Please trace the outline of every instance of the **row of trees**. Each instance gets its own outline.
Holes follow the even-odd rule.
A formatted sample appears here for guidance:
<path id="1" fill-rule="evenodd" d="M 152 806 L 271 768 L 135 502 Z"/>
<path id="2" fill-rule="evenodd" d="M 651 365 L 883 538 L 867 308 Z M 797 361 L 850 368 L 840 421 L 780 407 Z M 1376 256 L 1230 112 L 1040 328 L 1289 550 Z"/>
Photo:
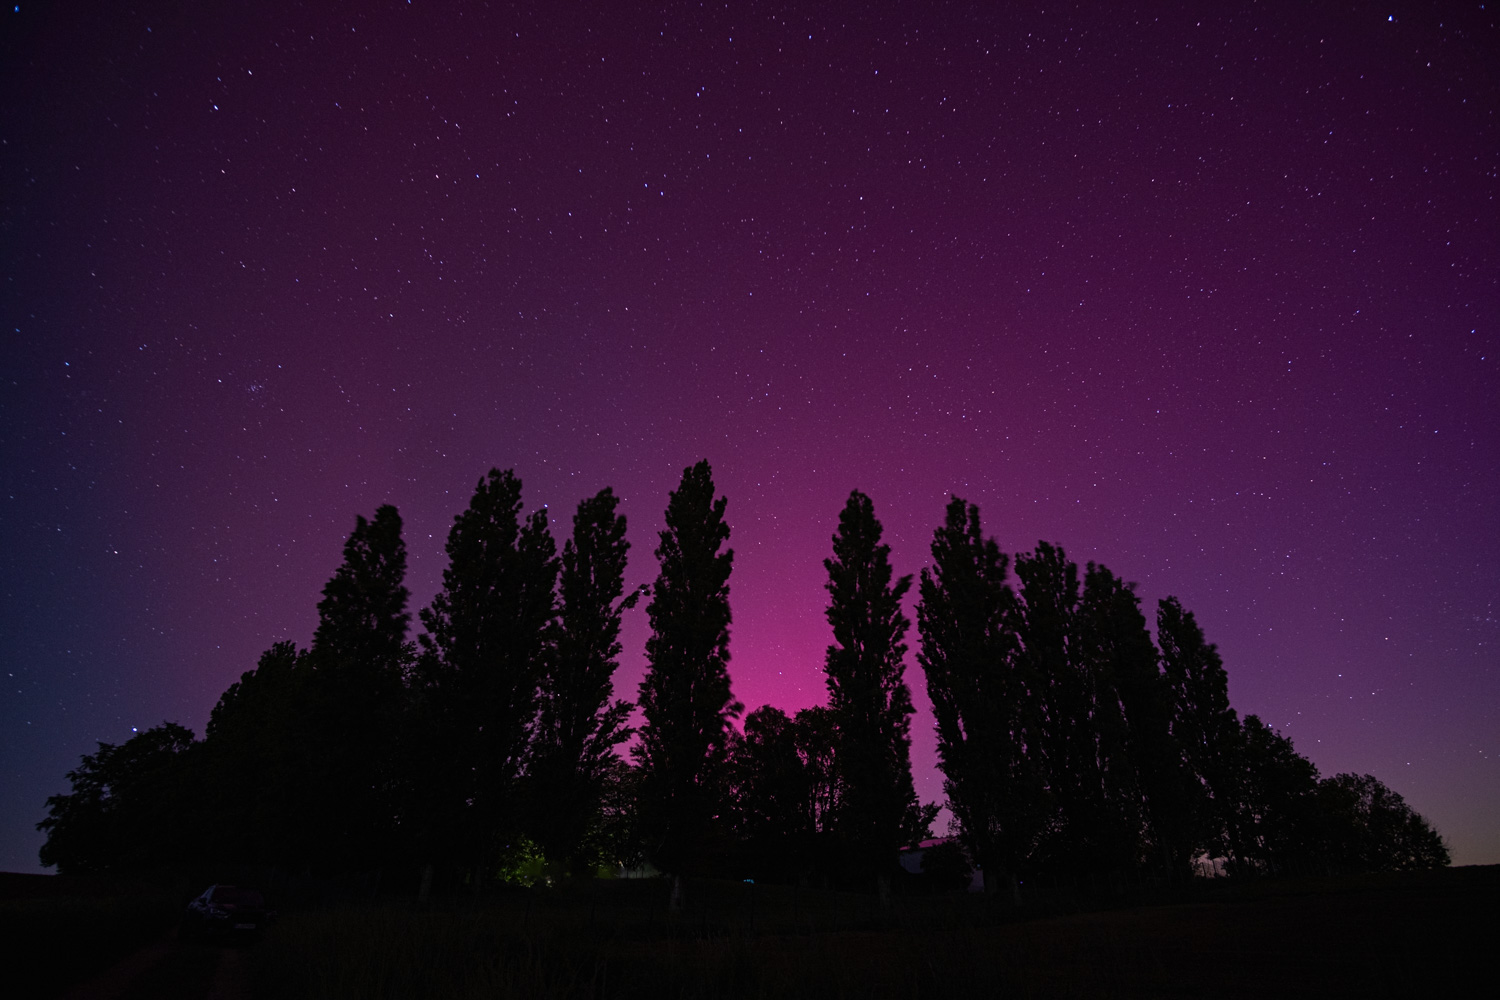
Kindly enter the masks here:
<path id="1" fill-rule="evenodd" d="M 922 572 L 918 616 L 922 639 L 918 660 L 927 674 L 947 795 L 964 845 L 993 883 L 1007 882 L 1013 892 L 1023 876 L 1068 871 L 1100 878 L 1149 867 L 1171 877 L 1185 876 L 1196 857 L 1222 858 L 1231 873 L 1263 873 L 1281 870 L 1384 870 L 1447 865 L 1449 855 L 1440 837 L 1393 792 L 1371 776 L 1340 775 L 1320 782 L 1315 766 L 1255 715 L 1240 721 L 1230 705 L 1223 663 L 1190 612 L 1171 596 L 1158 603 L 1154 644 L 1133 586 L 1092 562 L 1082 571 L 1057 547 L 1044 543 L 1014 559 L 1015 588 L 1009 582 L 1010 558 L 982 532 L 978 508 L 954 497 L 932 544 L 933 567 Z"/>
<path id="2" fill-rule="evenodd" d="M 280 642 L 221 696 L 202 740 L 171 722 L 84 758 L 68 794 L 49 798 L 42 861 L 68 872 L 237 865 L 326 873 L 421 872 L 448 880 L 482 880 L 540 863 L 577 873 L 644 858 L 668 873 L 827 878 L 853 884 L 890 875 L 900 848 L 928 837 L 937 806 L 918 803 L 910 767 L 911 695 L 904 678 L 910 576 L 895 577 L 870 498 L 855 490 L 841 513 L 828 570 L 828 705 L 788 715 L 765 705 L 743 719 L 729 682 L 729 528 L 706 461 L 696 464 L 669 496 L 655 582 L 626 595 L 627 525 L 609 488 L 580 503 L 560 555 L 543 510 L 524 516 L 519 479 L 492 469 L 450 531 L 442 589 L 418 616 L 424 631 L 412 641 L 400 515 L 390 505 L 357 522 L 318 606 L 319 624 L 308 650 Z M 1046 542 L 1014 563 L 981 532 L 978 509 L 954 498 L 919 583 L 920 662 L 934 707 L 945 788 L 959 839 L 994 887 L 1063 871 L 1108 875 L 1144 870 L 1179 876 L 1202 854 L 1227 859 L 1231 872 L 1256 872 L 1303 864 L 1371 869 L 1446 864 L 1446 850 L 1428 825 L 1374 778 L 1343 775 L 1320 782 L 1313 766 L 1255 717 L 1235 717 L 1218 653 L 1174 598 L 1159 604 L 1154 643 L 1132 587 L 1093 563 L 1083 572 Z M 638 733 L 628 724 L 635 706 L 613 696 L 622 614 L 644 596 L 650 627 Z"/>

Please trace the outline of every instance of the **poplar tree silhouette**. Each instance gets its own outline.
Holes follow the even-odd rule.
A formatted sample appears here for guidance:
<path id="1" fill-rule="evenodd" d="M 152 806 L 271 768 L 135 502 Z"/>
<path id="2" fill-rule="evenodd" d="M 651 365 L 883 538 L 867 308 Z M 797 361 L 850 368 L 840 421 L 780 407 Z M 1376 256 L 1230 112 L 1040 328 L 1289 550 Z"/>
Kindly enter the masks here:
<path id="1" fill-rule="evenodd" d="M 1047 816 L 1032 861 L 1042 872 L 1084 874 L 1094 883 L 1101 876 L 1115 877 L 1140 865 L 1146 845 L 1142 782 L 1156 778 L 1141 773 L 1151 752 L 1161 753 L 1151 735 L 1162 736 L 1163 719 L 1151 720 L 1153 685 L 1158 684 L 1156 656 L 1132 590 L 1104 567 L 1089 563 L 1081 583 L 1078 569 L 1061 548 L 1042 541 L 1033 552 L 1017 555 L 1016 572 L 1021 584 L 1014 622 L 1022 670 L 1041 718 L 1027 744 L 1028 755 L 1037 759 L 1043 776 Z"/>
<path id="2" fill-rule="evenodd" d="M 443 575 L 443 587 L 420 616 L 425 629 L 418 678 L 424 694 L 423 787 L 427 790 L 421 812 L 428 825 L 427 852 L 479 868 L 495 860 L 522 829 L 520 781 L 530 746 L 537 709 L 538 691 L 556 615 L 555 588 L 559 565 L 544 509 L 521 521 L 521 483 L 511 471 L 492 470 L 479 482 L 468 509 L 456 517 L 445 547 L 450 561 Z"/>
<path id="3" fill-rule="evenodd" d="M 904 675 L 905 634 L 909 626 L 900 603 L 912 584 L 909 574 L 893 581 L 888 545 L 881 544 L 882 529 L 869 497 L 855 489 L 840 514 L 838 531 L 833 537 L 833 557 L 824 561 L 830 602 L 826 614 L 835 638 L 825 657 L 825 673 L 830 695 L 829 708 L 839 728 L 838 766 L 843 792 L 834 826 L 847 851 L 852 875 L 859 877 L 877 876 L 884 890 L 901 848 L 927 837 L 937 807 L 918 804 L 910 766 L 910 718 L 914 710 Z"/>
<path id="4" fill-rule="evenodd" d="M 931 549 L 934 566 L 921 572 L 917 613 L 921 642 L 918 660 L 924 670 L 936 723 L 939 763 L 950 808 L 959 825 L 959 837 L 984 874 L 987 893 L 1007 885 L 1013 901 L 1020 903 L 1018 879 L 1030 859 L 1047 820 L 1047 791 L 1039 753 L 1042 720 L 1035 685 L 1016 633 L 1019 610 L 1007 580 L 1008 558 L 993 539 L 983 538 L 978 508 L 955 496 L 947 506 L 944 524 L 935 530 Z"/>
<path id="5" fill-rule="evenodd" d="M 305 869 L 310 863 L 321 834 L 307 819 L 319 808 L 315 800 L 320 791 L 309 773 L 315 751 L 311 735 L 319 724 L 310 690 L 311 674 L 307 652 L 289 641 L 276 643 L 262 654 L 254 670 L 246 672 L 225 690 L 209 716 L 204 738 L 205 769 L 212 778 L 204 783 L 202 809 L 212 821 L 204 825 L 205 847 L 215 861 L 244 866 L 275 866 L 287 870 Z"/>
<path id="6" fill-rule="evenodd" d="M 1234 755 L 1240 740 L 1240 722 L 1228 699 L 1227 676 L 1216 646 L 1207 642 L 1195 618 L 1174 596 L 1158 601 L 1156 637 L 1170 704 L 1170 731 L 1182 771 L 1182 821 L 1187 847 L 1177 849 L 1190 857 L 1204 851 L 1216 857 L 1228 856 L 1239 837 L 1235 825 L 1241 812 L 1235 804 Z"/>
<path id="7" fill-rule="evenodd" d="M 1077 668 L 1079 645 L 1077 616 L 1082 593 L 1077 568 L 1059 547 L 1040 541 L 1033 553 L 1018 553 L 1014 568 L 1021 583 L 1018 628 L 1027 675 L 1034 680 L 1033 693 L 1042 716 L 1036 745 L 1028 750 L 1039 758 L 1045 777 L 1048 802 L 1048 816 L 1035 861 L 1045 871 L 1073 870 L 1079 861 L 1090 862 L 1086 855 L 1084 819 L 1089 810 L 1086 800 L 1090 793 L 1088 775 L 1094 750 L 1086 681 Z"/>
<path id="8" fill-rule="evenodd" d="M 319 623 L 313 637 L 312 651 L 326 662 L 317 665 L 326 672 L 357 671 L 362 687 L 376 687 L 376 694 L 385 694 L 399 687 L 410 615 L 407 609 L 410 593 L 404 583 L 407 559 L 400 514 L 394 505 L 381 505 L 371 521 L 357 515 L 355 527 L 344 544 L 344 560 L 322 591 L 323 599 L 318 603 Z"/>
<path id="9" fill-rule="evenodd" d="M 565 543 L 561 560 L 560 615 L 555 648 L 540 682 L 540 710 L 530 772 L 533 833 L 547 858 L 566 863 L 575 874 L 591 873 L 594 859 L 582 857 L 585 839 L 598 814 L 605 785 L 616 763 L 614 749 L 634 732 L 625 723 L 633 706 L 629 701 L 613 700 L 612 680 L 622 648 L 619 639 L 623 611 L 637 602 L 639 590 L 622 601 L 628 548 L 625 517 L 616 513 L 618 498 L 607 488 L 580 503 L 574 516 L 572 537 Z"/>
<path id="10" fill-rule="evenodd" d="M 344 547 L 344 559 L 324 589 L 310 655 L 313 726 L 307 731 L 309 777 L 314 786 L 307 823 L 320 836 L 322 863 L 328 867 L 358 870 L 377 868 L 392 853 L 396 814 L 400 811 L 397 742 L 402 726 L 404 672 L 413 651 L 407 642 L 409 592 L 404 583 L 407 558 L 400 515 L 394 506 L 382 505 L 370 522 L 360 515 Z"/>
<path id="11" fill-rule="evenodd" d="M 1092 659 L 1099 697 L 1119 706 L 1115 717 L 1105 705 L 1095 709 L 1103 721 L 1117 719 L 1118 735 L 1106 741 L 1107 723 L 1101 724 L 1100 758 L 1105 764 L 1107 814 L 1115 832 L 1103 831 L 1118 849 L 1130 845 L 1131 855 L 1118 850 L 1108 861 L 1115 869 L 1134 867 L 1142 863 L 1175 876 L 1186 876 L 1194 845 L 1187 809 L 1184 769 L 1180 750 L 1171 736 L 1172 698 L 1166 677 L 1161 672 L 1158 652 L 1150 637 L 1133 584 L 1122 581 L 1106 568 L 1091 563 L 1086 570 L 1082 614 L 1087 653 Z"/>
<path id="12" fill-rule="evenodd" d="M 1085 569 L 1083 590 L 1077 616 L 1078 636 L 1074 667 L 1083 685 L 1092 752 L 1079 755 L 1085 780 L 1075 807 L 1083 813 L 1074 817 L 1080 854 L 1100 873 L 1115 876 L 1140 867 L 1145 849 L 1145 822 L 1142 783 L 1153 779 L 1143 766 L 1151 734 L 1142 710 L 1149 709 L 1152 687 L 1158 681 L 1157 658 L 1132 588 L 1104 567 L 1090 562 Z"/>
<path id="13" fill-rule="evenodd" d="M 723 518 L 727 500 L 717 497 L 707 460 L 685 469 L 679 487 L 670 494 L 656 556 L 661 566 L 647 609 L 651 630 L 646 646 L 648 667 L 638 693 L 644 721 L 634 753 L 641 767 L 641 825 L 649 859 L 660 868 L 677 876 L 695 874 L 712 850 L 711 840 L 723 831 L 713 830 L 725 803 L 725 764 L 730 741 L 730 723 L 744 708 L 732 696 L 728 671 L 730 610 L 728 584 L 734 552 L 723 547 L 731 533 Z"/>

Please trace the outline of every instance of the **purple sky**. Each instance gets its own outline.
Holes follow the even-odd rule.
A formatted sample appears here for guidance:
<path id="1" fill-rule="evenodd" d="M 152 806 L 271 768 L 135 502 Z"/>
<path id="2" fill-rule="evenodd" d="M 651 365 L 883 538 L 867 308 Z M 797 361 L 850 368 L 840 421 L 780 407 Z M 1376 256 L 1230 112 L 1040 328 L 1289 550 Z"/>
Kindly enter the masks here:
<path id="1" fill-rule="evenodd" d="M 513 468 L 563 537 L 577 501 L 612 485 L 632 526 L 631 584 L 650 579 L 665 497 L 689 463 L 709 459 L 732 526 L 733 683 L 741 701 L 793 709 L 823 702 L 824 569 L 839 508 L 853 487 L 873 497 L 899 572 L 918 572 L 951 492 L 973 502 L 1008 552 L 1049 539 L 1138 583 L 1145 601 L 1177 594 L 1224 653 L 1234 707 L 1275 724 L 1324 772 L 1373 772 L 1434 822 L 1461 863 L 1500 863 L 1500 217 L 1500 34 L 1493 5 L 1115 5 L 1000 14 L 996 5 L 907 4 L 853 17 L 801 13 L 792 5 L 624 13 L 484 11 L 417 1 L 283 12 L 277 4 L 23 4 L 0 15 L 0 595 L 0 869 L 35 871 L 45 801 L 83 754 L 168 718 L 200 732 L 216 697 L 275 640 L 310 640 L 317 600 L 356 516 L 394 502 L 405 517 L 415 611 L 437 588 L 447 528 L 487 468 Z M 923 676 L 911 657 L 917 789 L 941 798 Z M 645 613 L 628 618 L 618 692 L 633 699 L 643 667 Z"/>

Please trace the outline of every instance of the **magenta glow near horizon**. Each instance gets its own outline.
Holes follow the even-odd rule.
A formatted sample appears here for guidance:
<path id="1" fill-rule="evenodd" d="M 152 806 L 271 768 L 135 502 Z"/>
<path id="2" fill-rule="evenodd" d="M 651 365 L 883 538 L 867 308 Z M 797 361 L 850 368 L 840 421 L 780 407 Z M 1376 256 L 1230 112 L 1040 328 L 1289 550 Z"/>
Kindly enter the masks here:
<path id="1" fill-rule="evenodd" d="M 842 16 L 780 8 L 555 14 L 387 3 L 349 15 L 263 8 L 109 10 L 83 25 L 39 4 L 6 13 L 0 33 L 4 363 L 0 363 L 0 565 L 3 569 L 0 868 L 34 870 L 44 803 L 83 754 L 168 718 L 200 732 L 218 695 L 276 640 L 310 641 L 318 598 L 356 516 L 393 502 L 405 518 L 414 612 L 437 590 L 447 529 L 489 467 L 513 468 L 562 540 L 577 501 L 611 485 L 631 526 L 630 585 L 651 580 L 663 508 L 684 467 L 706 457 L 727 504 L 735 555 L 731 676 L 740 701 L 792 710 L 824 702 L 824 557 L 848 491 L 871 495 L 898 573 L 919 573 L 949 496 L 963 496 L 1011 554 L 1045 539 L 1138 583 L 1149 620 L 1158 597 L 1177 595 L 1224 654 L 1233 704 L 1282 730 L 1324 772 L 1373 772 L 1434 822 L 1461 863 L 1500 863 L 1500 383 L 1496 14 L 1476 4 L 1431 11 L 1310 11 L 1305 5 L 1113 7 L 1090 14 L 897 9 Z M 923 676 L 910 655 L 916 783 L 924 801 L 941 799 Z M 632 699 L 644 665 L 645 612 L 628 612 L 617 694 Z"/>

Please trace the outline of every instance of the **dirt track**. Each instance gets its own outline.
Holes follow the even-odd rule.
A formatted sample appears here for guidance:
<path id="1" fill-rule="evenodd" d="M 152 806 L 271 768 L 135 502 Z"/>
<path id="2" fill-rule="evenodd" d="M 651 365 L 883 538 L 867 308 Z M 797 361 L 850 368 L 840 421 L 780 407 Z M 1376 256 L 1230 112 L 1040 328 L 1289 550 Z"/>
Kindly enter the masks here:
<path id="1" fill-rule="evenodd" d="M 183 942 L 174 929 L 100 974 L 63 995 L 64 1000 L 249 1000 L 252 995 L 247 980 L 244 957 L 244 945 L 219 945 Z"/>

